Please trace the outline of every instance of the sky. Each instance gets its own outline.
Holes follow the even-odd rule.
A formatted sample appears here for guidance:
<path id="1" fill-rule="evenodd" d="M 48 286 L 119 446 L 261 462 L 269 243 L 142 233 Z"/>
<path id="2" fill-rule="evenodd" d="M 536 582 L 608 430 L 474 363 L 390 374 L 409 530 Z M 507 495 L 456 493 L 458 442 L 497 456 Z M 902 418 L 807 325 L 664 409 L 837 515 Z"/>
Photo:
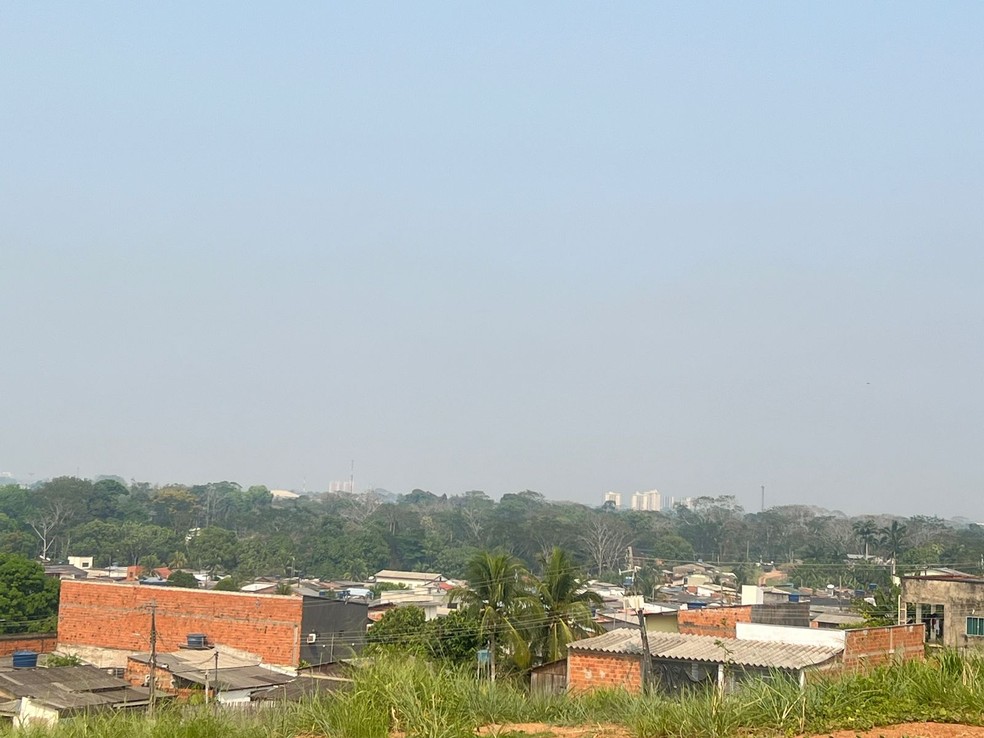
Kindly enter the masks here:
<path id="1" fill-rule="evenodd" d="M 984 518 L 984 341 L 984 5 L 977 3 L 274 3 L 0 3 L 0 470 L 25 480 L 65 474 L 190 483 L 224 480 L 317 491 L 355 470 L 356 485 L 453 494 L 478 488 L 493 496 L 532 488 L 551 499 L 600 504 L 604 492 L 653 489 L 674 497 L 731 494 L 753 511 L 765 483 L 768 505 L 813 504 L 854 514 L 883 512 Z"/>

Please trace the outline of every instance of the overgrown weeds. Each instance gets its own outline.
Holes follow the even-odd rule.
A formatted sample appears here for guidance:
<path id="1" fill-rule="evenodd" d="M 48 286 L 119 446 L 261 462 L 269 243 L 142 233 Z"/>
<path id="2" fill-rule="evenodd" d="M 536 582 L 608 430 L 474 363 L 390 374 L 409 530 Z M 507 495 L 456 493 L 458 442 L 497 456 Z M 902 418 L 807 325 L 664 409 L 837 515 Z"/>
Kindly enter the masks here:
<path id="1" fill-rule="evenodd" d="M 27 738 L 284 738 L 315 735 L 336 738 L 464 738 L 474 736 L 480 725 L 539 722 L 557 725 L 618 724 L 640 738 L 722 738 L 739 735 L 791 735 L 827 732 L 842 728 L 862 730 L 881 725 L 913 721 L 984 723 L 984 659 L 945 654 L 927 661 L 888 665 L 864 671 L 812 675 L 804 688 L 777 675 L 746 683 L 732 694 L 722 694 L 715 689 L 693 689 L 677 696 L 632 695 L 620 689 L 600 690 L 585 694 L 531 695 L 521 680 L 505 679 L 492 683 L 476 680 L 471 671 L 436 665 L 423 659 L 382 657 L 356 675 L 352 688 L 293 704 L 278 704 L 255 710 L 164 709 L 153 722 L 141 714 L 91 715 L 63 721 L 53 729 L 36 727 L 20 732 Z"/>

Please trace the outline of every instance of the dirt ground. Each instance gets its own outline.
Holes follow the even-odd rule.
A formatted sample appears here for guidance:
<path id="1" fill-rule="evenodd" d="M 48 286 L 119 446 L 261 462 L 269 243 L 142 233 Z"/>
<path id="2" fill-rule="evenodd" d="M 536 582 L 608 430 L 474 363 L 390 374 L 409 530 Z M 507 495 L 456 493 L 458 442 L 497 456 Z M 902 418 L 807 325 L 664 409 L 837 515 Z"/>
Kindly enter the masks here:
<path id="1" fill-rule="evenodd" d="M 923 723 L 909 723 L 878 728 L 868 731 L 847 730 L 821 734 L 809 738 L 984 738 L 984 727 L 949 724 Z M 519 724 L 490 725 L 480 728 L 479 734 L 490 738 L 511 733 L 520 733 L 532 736 L 559 738 L 632 738 L 631 733 L 621 726 L 600 724 L 579 726 L 553 726 L 542 723 L 523 723 Z"/>
<path id="2" fill-rule="evenodd" d="M 520 733 L 531 736 L 535 735 L 556 738 L 632 738 L 632 734 L 628 730 L 621 726 L 609 724 L 602 724 L 571 726 L 556 726 L 543 723 L 510 723 L 501 725 L 495 724 L 484 726 L 478 730 L 478 735 L 493 738 L 500 735 Z M 981 738 L 984 738 L 983 732 Z"/>
<path id="3" fill-rule="evenodd" d="M 954 724 L 918 723 L 903 724 L 878 728 L 864 732 L 849 730 L 823 734 L 823 738 L 855 738 L 859 736 L 863 738 L 984 738 L 984 727 Z"/>

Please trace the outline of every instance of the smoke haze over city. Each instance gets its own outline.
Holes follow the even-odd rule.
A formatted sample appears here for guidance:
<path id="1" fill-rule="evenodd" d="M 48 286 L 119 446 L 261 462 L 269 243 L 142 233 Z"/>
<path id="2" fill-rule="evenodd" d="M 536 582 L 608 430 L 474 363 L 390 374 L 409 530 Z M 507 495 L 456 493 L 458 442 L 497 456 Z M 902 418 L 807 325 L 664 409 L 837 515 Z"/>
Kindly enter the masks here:
<path id="1" fill-rule="evenodd" d="M 764 483 L 770 505 L 801 503 L 846 511 L 984 517 L 981 486 L 984 247 L 984 58 L 980 4 L 861 6 L 846 3 L 691 6 L 665 4 L 321 5 L 6 5 L 0 18 L 0 349 L 0 469 L 23 481 L 65 474 L 193 483 L 219 479 L 320 491 L 355 472 L 356 486 L 453 494 L 478 488 L 493 496 L 532 488 L 548 497 L 601 505 L 604 493 L 658 490 L 676 498 L 729 494 L 756 510 Z"/>

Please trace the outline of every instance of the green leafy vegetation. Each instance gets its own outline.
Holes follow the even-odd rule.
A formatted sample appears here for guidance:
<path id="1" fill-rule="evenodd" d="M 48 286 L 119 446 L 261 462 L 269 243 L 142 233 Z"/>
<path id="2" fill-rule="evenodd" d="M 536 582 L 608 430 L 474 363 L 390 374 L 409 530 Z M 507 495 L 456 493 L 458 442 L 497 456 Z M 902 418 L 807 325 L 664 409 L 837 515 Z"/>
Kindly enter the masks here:
<path id="1" fill-rule="evenodd" d="M 724 738 L 732 736 L 813 734 L 846 729 L 859 731 L 890 724 L 917 721 L 983 724 L 980 706 L 984 700 L 984 661 L 947 654 L 943 658 L 885 666 L 868 671 L 812 675 L 804 689 L 786 681 L 751 682 L 735 694 L 723 695 L 713 689 L 686 693 L 679 697 L 631 695 L 617 688 L 582 694 L 533 695 L 518 679 L 476 680 L 473 670 L 404 657 L 381 657 L 357 673 L 350 689 L 300 703 L 275 705 L 262 711 L 211 711 L 191 706 L 165 708 L 153 723 L 140 714 L 90 715 L 67 721 L 52 729 L 34 728 L 19 735 L 59 738 L 106 737 L 202 738 L 329 736 L 336 738 L 385 738 L 396 733 L 412 738 L 471 738 L 483 724 L 544 723 L 551 725 L 620 725 L 639 738 Z"/>
<path id="2" fill-rule="evenodd" d="M 16 554 L 0 554 L 0 633 L 46 632 L 53 629 L 58 608 L 59 580 L 45 576 L 43 566 Z"/>
<path id="3" fill-rule="evenodd" d="M 450 577 L 465 577 L 480 551 L 505 551 L 524 569 L 542 576 L 554 547 L 567 551 L 573 564 L 590 576 L 620 583 L 623 571 L 633 569 L 633 587 L 650 596 L 668 564 L 698 560 L 721 564 L 744 584 L 779 566 L 791 585 L 823 588 L 830 584 L 869 591 L 889 586 L 891 565 L 905 573 L 926 564 L 946 565 L 980 574 L 984 547 L 984 527 L 972 524 L 959 525 L 931 517 L 868 516 L 856 519 L 799 504 L 750 513 L 743 510 L 731 496 L 697 497 L 688 505 L 660 512 L 615 511 L 612 507 L 550 502 L 532 490 L 506 494 L 496 503 L 480 490 L 441 496 L 419 489 L 403 495 L 325 493 L 280 501 L 263 486 L 244 487 L 229 481 L 192 485 L 153 485 L 110 478 L 93 481 L 64 476 L 27 487 L 0 485 L 0 545 L 5 552 L 62 563 L 71 555 L 92 556 L 96 568 L 112 565 L 203 569 L 217 578 L 243 582 L 259 576 L 362 580 L 383 568 L 439 572 Z"/>
<path id="4" fill-rule="evenodd" d="M 195 576 L 189 572 L 183 571 L 175 571 L 170 574 L 167 581 L 170 586 L 193 589 L 199 588 L 199 583 Z"/>

